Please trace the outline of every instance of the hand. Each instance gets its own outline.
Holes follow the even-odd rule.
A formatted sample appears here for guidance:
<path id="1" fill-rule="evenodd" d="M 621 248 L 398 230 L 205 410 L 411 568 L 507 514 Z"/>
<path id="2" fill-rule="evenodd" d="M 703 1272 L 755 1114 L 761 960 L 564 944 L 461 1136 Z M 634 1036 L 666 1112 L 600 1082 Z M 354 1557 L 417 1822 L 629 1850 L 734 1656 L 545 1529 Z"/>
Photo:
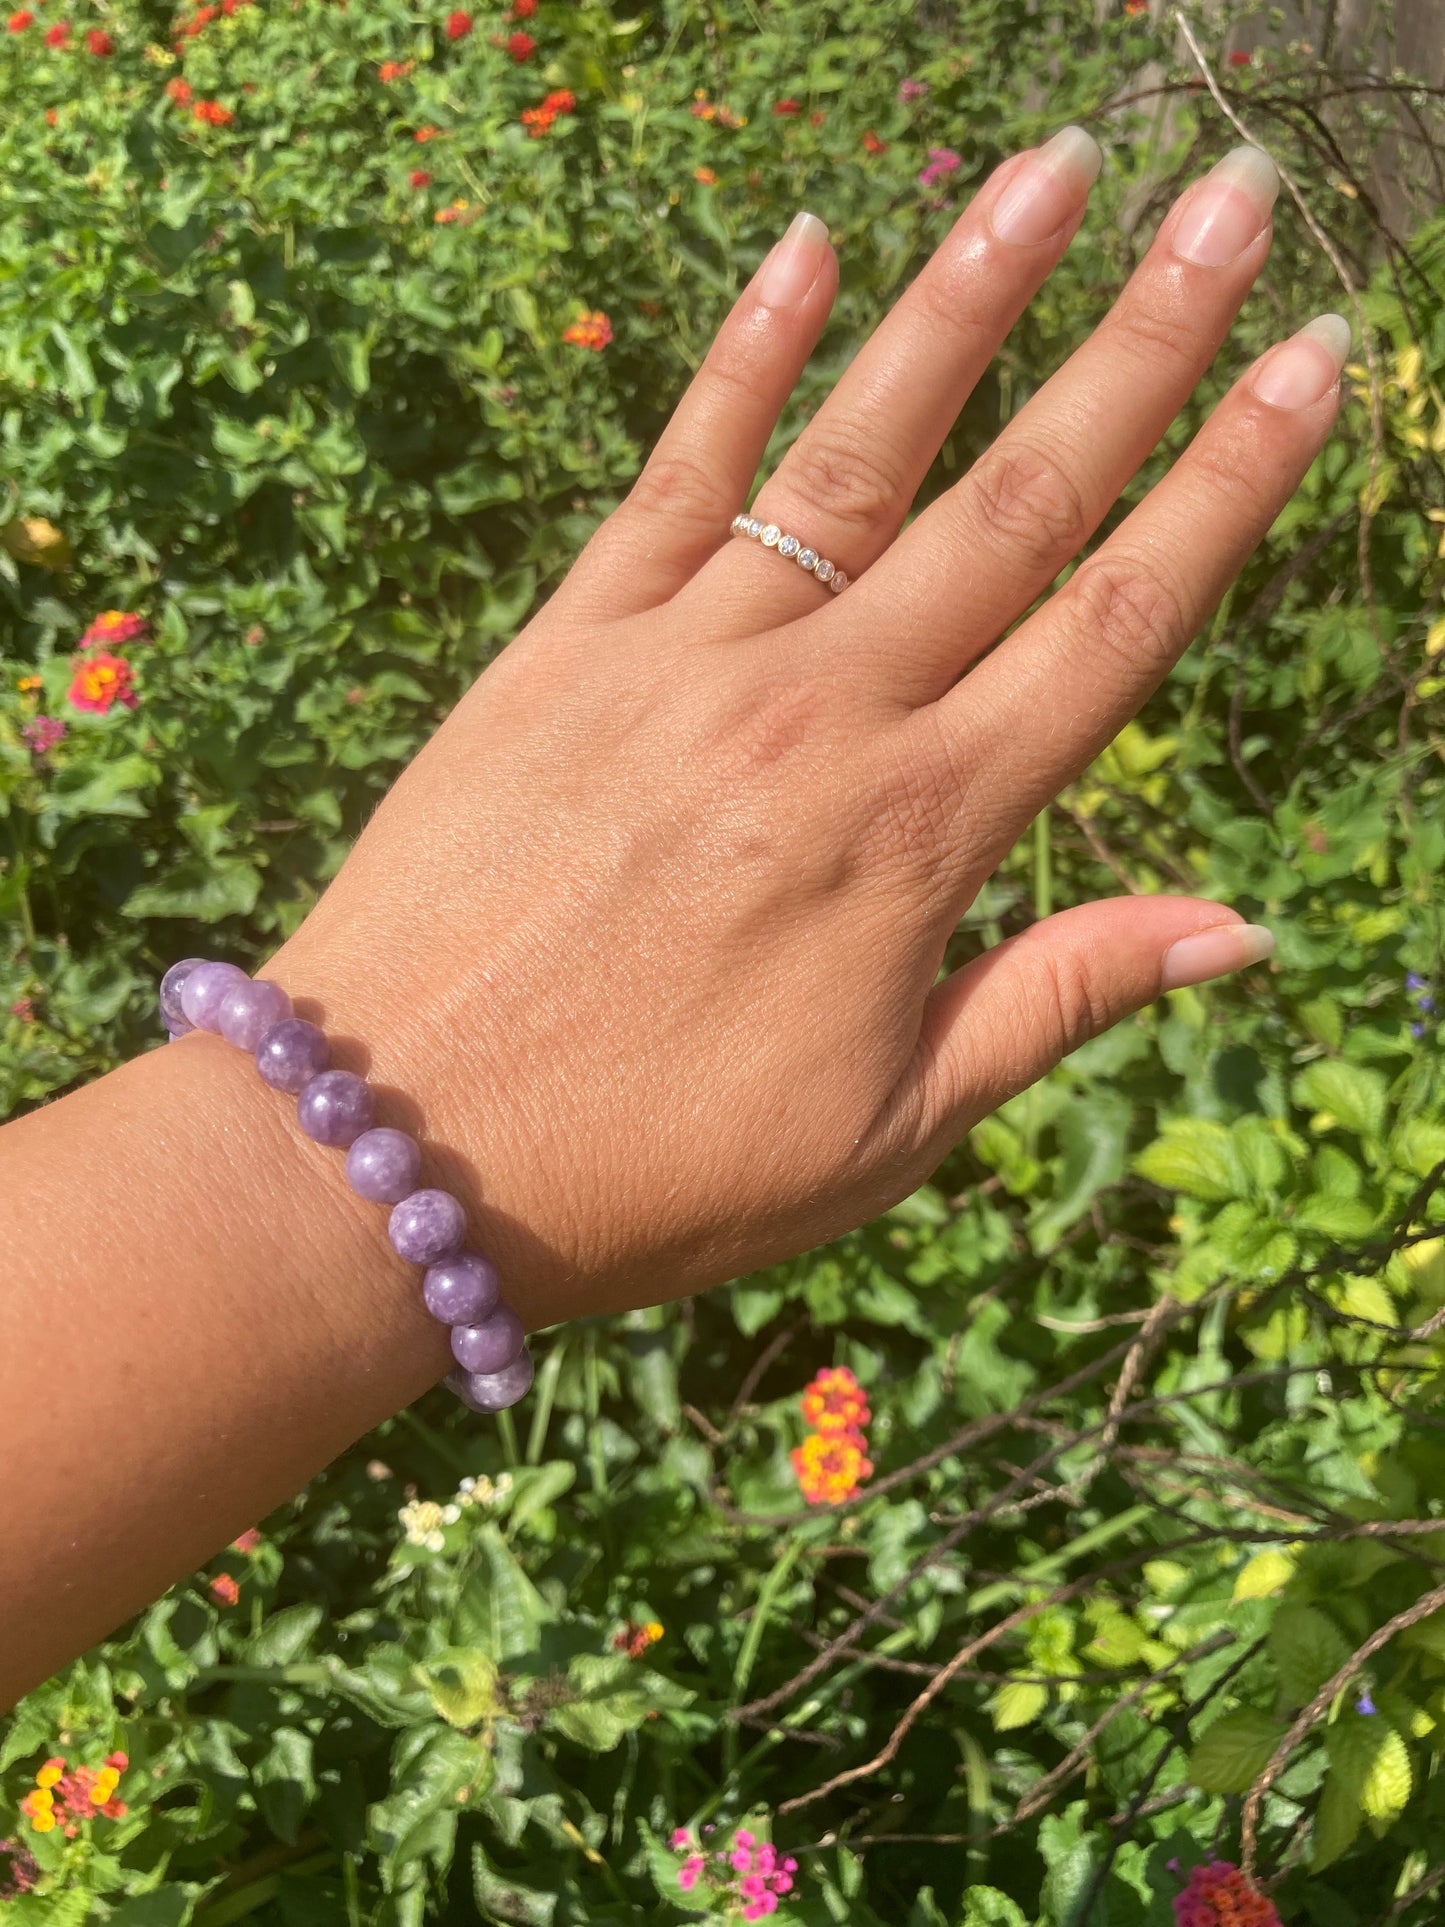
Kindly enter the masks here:
<path id="1" fill-rule="evenodd" d="M 841 595 L 729 528 L 833 300 L 837 266 L 820 221 L 801 215 L 743 293 L 642 475 L 543 611 L 475 686 L 381 807 L 336 882 L 268 971 L 371 1053 L 347 1061 L 416 1101 L 435 1172 L 462 1195 L 529 1325 L 676 1296 L 800 1251 L 870 1217 L 917 1185 L 970 1126 L 1081 1042 L 1172 986 L 1217 975 L 1267 954 L 1268 938 L 1211 901 L 1141 896 L 1062 912 L 937 984 L 947 938 L 980 886 L 1032 817 L 1101 750 L 1167 673 L 1288 498 L 1331 428 L 1348 328 L 1326 316 L 1248 369 L 1172 472 L 1048 601 L 987 654 L 1093 532 L 1212 359 L 1269 249 L 1275 170 L 1257 150 L 1239 150 L 1183 196 L 1108 318 L 960 482 L 900 533 L 915 493 L 966 397 L 1079 224 L 1099 150 L 1076 129 L 997 171 L 761 490 L 755 514 L 798 534 L 855 578 Z"/>

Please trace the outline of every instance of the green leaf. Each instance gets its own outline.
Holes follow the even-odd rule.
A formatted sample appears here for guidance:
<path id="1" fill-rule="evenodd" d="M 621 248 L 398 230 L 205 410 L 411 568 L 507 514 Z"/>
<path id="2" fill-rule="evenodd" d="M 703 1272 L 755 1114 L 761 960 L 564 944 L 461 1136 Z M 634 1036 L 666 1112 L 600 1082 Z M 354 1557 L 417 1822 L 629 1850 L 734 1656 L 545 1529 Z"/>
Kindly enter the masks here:
<path id="1" fill-rule="evenodd" d="M 1001 1685 L 993 1695 L 991 1706 L 994 1729 L 998 1732 L 1009 1731 L 1032 1724 L 1048 1705 L 1048 1689 L 1034 1681 L 1016 1680 Z"/>
<path id="2" fill-rule="evenodd" d="M 1398 1817 L 1408 1803 L 1412 1788 L 1412 1772 L 1407 1745 L 1397 1730 L 1377 1714 L 1371 1721 L 1379 1724 L 1378 1745 L 1361 1789 L 1361 1808 L 1368 1819 L 1389 1822 Z"/>
<path id="3" fill-rule="evenodd" d="M 1268 1644 L 1274 1660 L 1282 1694 L 1289 1705 L 1297 1708 L 1311 1701 L 1317 1692 L 1348 1660 L 1351 1648 L 1338 1628 L 1317 1606 L 1288 1602 L 1277 1609 L 1269 1627 Z"/>
<path id="4" fill-rule="evenodd" d="M 1265 1767 L 1286 1730 L 1284 1724 L 1250 1707 L 1233 1710 L 1213 1722 L 1195 1745 L 1188 1759 L 1188 1780 L 1205 1792 L 1226 1794 L 1246 1792 Z"/>
<path id="5" fill-rule="evenodd" d="M 169 869 L 164 881 L 143 885 L 132 892 L 121 906 L 122 914 L 134 918 L 177 917 L 208 923 L 249 915 L 256 906 L 262 883 L 260 870 L 237 857 L 218 861 L 196 858 L 182 858 Z"/>
<path id="6" fill-rule="evenodd" d="M 1318 1872 L 1333 1863 L 1347 1850 L 1359 1833 L 1363 1818 L 1358 1785 L 1352 1776 L 1342 1774 L 1333 1762 L 1326 1773 L 1315 1818 L 1312 1840 L 1311 1870 Z"/>
<path id="7" fill-rule="evenodd" d="M 1316 1113 L 1315 1128 L 1323 1131 L 1336 1123 L 1366 1139 L 1377 1139 L 1383 1130 L 1388 1083 L 1383 1074 L 1371 1068 L 1335 1059 L 1321 1059 L 1307 1066 L 1294 1080 L 1292 1094 L 1297 1105 Z"/>
<path id="8" fill-rule="evenodd" d="M 1131 1105 L 1122 1100 L 1112 1101 L 1097 1091 L 1086 1098 L 1077 1098 L 1059 1119 L 1058 1130 L 1063 1156 L 1051 1197 L 1030 1212 L 1027 1230 L 1033 1251 L 1043 1256 L 1054 1250 L 1062 1237 L 1089 1209 L 1098 1192 L 1117 1182 L 1124 1172 L 1126 1143 L 1132 1119 Z"/>
<path id="9" fill-rule="evenodd" d="M 475 1648 L 449 1646 L 418 1664 L 417 1673 L 430 1695 L 438 1713 L 450 1724 L 459 1728 L 470 1727 L 496 1715 L 500 1708 L 497 1667 L 493 1661 Z"/>
<path id="10" fill-rule="evenodd" d="M 462 1591 L 453 1619 L 452 1640 L 456 1646 L 475 1646 L 496 1663 L 534 1651 L 539 1630 L 554 1617 L 551 1611 L 496 1527 L 488 1523 L 479 1530 L 475 1543 L 478 1565 Z"/>
<path id="11" fill-rule="evenodd" d="M 1160 1137 L 1137 1156 L 1133 1166 L 1140 1175 L 1164 1188 L 1207 1202 L 1221 1202 L 1238 1196 L 1244 1188 L 1243 1175 L 1235 1162 L 1229 1131 L 1211 1119 L 1181 1118 L 1165 1121 Z"/>
<path id="12" fill-rule="evenodd" d="M 660 1706 L 681 1707 L 693 1696 L 621 1654 L 581 1654 L 571 1660 L 566 1683 L 576 1697 L 552 1710 L 549 1725 L 588 1751 L 605 1752 L 616 1746 L 626 1733 L 635 1730 Z"/>
<path id="13" fill-rule="evenodd" d="M 261 1629 L 249 1643 L 247 1657 L 250 1663 L 258 1666 L 283 1665 L 292 1661 L 302 1652 L 325 1617 L 325 1610 L 319 1603 L 308 1602 L 284 1608 L 269 1615 Z"/>
<path id="14" fill-rule="evenodd" d="M 964 1910 L 959 1927 L 1031 1927 L 1025 1915 L 1016 1902 L 995 1888 L 983 1886 L 971 1886 L 963 1894 Z"/>
<path id="15" fill-rule="evenodd" d="M 1277 1548 L 1269 1548 L 1255 1555 L 1237 1572 L 1232 1593 L 1233 1603 L 1268 1597 L 1280 1591 L 1294 1574 L 1296 1561 L 1289 1553 Z"/>
<path id="16" fill-rule="evenodd" d="M 317 1795 L 312 1763 L 313 1742 L 309 1733 L 282 1726 L 271 1735 L 268 1748 L 251 1772 L 261 1813 L 274 1833 L 282 1840 L 294 1844 L 302 1818 Z"/>
<path id="17" fill-rule="evenodd" d="M 522 1885 L 512 1877 L 500 1875 L 493 1869 L 481 1844 L 475 1843 L 472 1850 L 472 1879 L 474 1900 L 481 1916 L 488 1921 L 517 1923 L 517 1927 L 553 1927 L 559 1898 L 555 1892 L 545 1892 Z"/>

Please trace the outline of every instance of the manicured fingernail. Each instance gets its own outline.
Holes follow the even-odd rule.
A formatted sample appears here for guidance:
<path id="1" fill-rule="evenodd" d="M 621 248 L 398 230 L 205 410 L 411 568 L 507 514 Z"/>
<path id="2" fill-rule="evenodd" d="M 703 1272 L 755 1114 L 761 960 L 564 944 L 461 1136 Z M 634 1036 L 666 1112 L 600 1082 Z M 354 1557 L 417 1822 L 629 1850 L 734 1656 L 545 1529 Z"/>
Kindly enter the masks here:
<path id="1" fill-rule="evenodd" d="M 1269 957 L 1275 949 L 1275 937 L 1266 927 L 1247 924 L 1229 924 L 1204 930 L 1174 943 L 1163 955 L 1160 976 L 1160 992 L 1198 984 L 1232 973 Z"/>
<path id="2" fill-rule="evenodd" d="M 1298 410 L 1316 403 L 1334 387 L 1353 339 L 1349 322 L 1340 314 L 1328 313 L 1314 319 L 1290 339 L 1269 352 L 1258 367 L 1251 385 L 1256 398 L 1279 408 Z"/>
<path id="3" fill-rule="evenodd" d="M 1010 243 L 1024 245 L 1038 244 L 1055 234 L 1081 204 L 1101 169 L 1103 156 L 1097 141 L 1081 127 L 1072 125 L 1064 128 L 1018 166 L 991 212 L 990 221 L 995 235 Z"/>
<path id="4" fill-rule="evenodd" d="M 1273 162 L 1260 148 L 1244 145 L 1231 150 L 1187 196 L 1172 242 L 1174 253 L 1195 264 L 1212 267 L 1224 266 L 1238 257 L 1263 231 L 1278 193 L 1280 178 Z"/>
<path id="5" fill-rule="evenodd" d="M 775 245 L 765 261 L 757 287 L 757 298 L 762 305 L 772 308 L 789 308 L 801 301 L 813 284 L 824 259 L 828 238 L 826 224 L 810 212 L 798 212 L 784 235 Z"/>

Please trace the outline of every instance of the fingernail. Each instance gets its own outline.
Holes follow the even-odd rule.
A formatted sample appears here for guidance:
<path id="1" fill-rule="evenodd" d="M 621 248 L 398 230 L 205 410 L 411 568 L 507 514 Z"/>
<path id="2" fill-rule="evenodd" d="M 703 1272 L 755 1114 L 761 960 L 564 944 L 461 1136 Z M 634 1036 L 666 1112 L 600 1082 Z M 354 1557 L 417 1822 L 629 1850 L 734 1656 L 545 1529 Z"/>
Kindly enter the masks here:
<path id="1" fill-rule="evenodd" d="M 815 281 L 827 247 L 828 233 L 825 223 L 816 215 L 803 211 L 796 215 L 785 234 L 775 245 L 764 262 L 757 288 L 757 298 L 762 305 L 772 308 L 789 308 L 801 301 Z"/>
<path id="2" fill-rule="evenodd" d="M 1071 124 L 1060 131 L 1019 166 L 992 210 L 989 221 L 998 238 L 1016 245 L 1036 244 L 1054 235 L 1080 205 L 1099 173 L 1103 157 L 1098 142 L 1082 128 Z"/>
<path id="3" fill-rule="evenodd" d="M 1280 178 L 1273 162 L 1260 148 L 1244 145 L 1231 150 L 1188 195 L 1171 242 L 1175 253 L 1194 264 L 1212 267 L 1223 266 L 1237 258 L 1263 231 L 1278 193 Z"/>
<path id="4" fill-rule="evenodd" d="M 1349 322 L 1340 314 L 1328 313 L 1315 318 L 1290 339 L 1269 352 L 1258 367 L 1251 385 L 1256 398 L 1279 408 L 1297 410 L 1316 403 L 1334 387 L 1353 339 Z"/>
<path id="5" fill-rule="evenodd" d="M 1198 984 L 1232 973 L 1268 957 L 1274 952 L 1275 940 L 1272 932 L 1265 927 L 1241 923 L 1213 927 L 1177 941 L 1165 953 L 1161 963 L 1160 992 Z"/>

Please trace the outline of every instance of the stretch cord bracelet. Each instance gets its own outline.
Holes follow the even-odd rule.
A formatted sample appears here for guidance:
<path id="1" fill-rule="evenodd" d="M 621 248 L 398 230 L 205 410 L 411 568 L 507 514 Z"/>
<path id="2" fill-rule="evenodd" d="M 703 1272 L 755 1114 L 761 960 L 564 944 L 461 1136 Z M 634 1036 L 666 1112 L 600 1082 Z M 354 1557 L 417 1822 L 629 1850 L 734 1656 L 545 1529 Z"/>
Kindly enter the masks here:
<path id="1" fill-rule="evenodd" d="M 346 1150 L 346 1180 L 359 1197 L 391 1205 L 388 1238 L 400 1257 L 426 1268 L 421 1291 L 429 1313 L 448 1327 L 455 1366 L 444 1381 L 471 1410 L 491 1414 L 517 1403 L 530 1388 L 535 1373 L 520 1317 L 501 1298 L 498 1270 L 484 1255 L 464 1248 L 466 1224 L 463 1206 L 449 1191 L 418 1187 L 422 1158 L 418 1143 L 404 1131 L 375 1125 L 375 1097 L 366 1081 L 350 1072 L 329 1068 L 330 1044 L 320 1027 L 294 1016 L 289 995 L 275 982 L 251 978 L 233 964 L 192 958 L 170 967 L 160 985 L 160 1010 L 172 1041 L 196 1029 L 212 1032 L 252 1054 L 261 1077 L 272 1088 L 296 1095 L 299 1128 L 318 1143 Z"/>

